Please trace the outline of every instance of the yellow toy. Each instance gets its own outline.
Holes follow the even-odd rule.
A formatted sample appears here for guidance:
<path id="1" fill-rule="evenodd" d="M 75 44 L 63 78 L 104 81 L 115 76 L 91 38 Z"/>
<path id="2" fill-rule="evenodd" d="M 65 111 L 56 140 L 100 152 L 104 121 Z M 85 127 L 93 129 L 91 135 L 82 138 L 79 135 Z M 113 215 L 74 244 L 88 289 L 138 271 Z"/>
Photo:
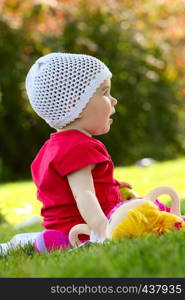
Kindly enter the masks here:
<path id="1" fill-rule="evenodd" d="M 145 235 L 150 233 L 157 234 L 157 235 L 169 232 L 176 228 L 181 231 L 185 230 L 185 222 L 182 216 L 180 216 L 180 203 L 178 195 L 176 191 L 172 187 L 166 186 L 160 186 L 155 188 L 150 192 L 143 198 L 132 199 L 128 201 L 116 209 L 112 214 L 107 226 L 106 235 L 106 239 L 115 239 L 123 237 L 129 238 L 130 237 L 136 237 Z M 78 234 L 86 234 L 90 235 L 91 231 L 87 225 L 88 224 L 78 224 L 72 228 L 69 234 L 69 239 L 72 246 L 80 245 L 80 242 L 78 238 Z M 159 208 L 154 202 L 161 194 L 166 194 L 171 197 L 172 201 L 170 212 L 162 211 L 161 212 Z"/>

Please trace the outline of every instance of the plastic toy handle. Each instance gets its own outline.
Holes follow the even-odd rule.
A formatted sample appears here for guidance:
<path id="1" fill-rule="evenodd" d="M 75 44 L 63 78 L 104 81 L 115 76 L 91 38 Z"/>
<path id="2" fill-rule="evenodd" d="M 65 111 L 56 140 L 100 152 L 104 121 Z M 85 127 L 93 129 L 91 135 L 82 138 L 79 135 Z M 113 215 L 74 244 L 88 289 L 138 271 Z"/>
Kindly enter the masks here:
<path id="1" fill-rule="evenodd" d="M 169 186 L 159 186 L 150 191 L 144 198 L 144 200 L 154 201 L 156 200 L 158 196 L 165 194 L 169 195 L 171 197 L 172 201 L 171 209 L 170 212 L 178 216 L 180 216 L 180 201 L 177 193 L 174 188 L 173 188 Z"/>
<path id="2" fill-rule="evenodd" d="M 74 226 L 73 226 L 70 231 L 69 234 L 69 240 L 72 246 L 75 247 L 79 246 L 81 243 L 81 242 L 78 237 L 79 234 L 83 234 L 90 235 L 90 230 L 87 224 L 78 224 Z"/>

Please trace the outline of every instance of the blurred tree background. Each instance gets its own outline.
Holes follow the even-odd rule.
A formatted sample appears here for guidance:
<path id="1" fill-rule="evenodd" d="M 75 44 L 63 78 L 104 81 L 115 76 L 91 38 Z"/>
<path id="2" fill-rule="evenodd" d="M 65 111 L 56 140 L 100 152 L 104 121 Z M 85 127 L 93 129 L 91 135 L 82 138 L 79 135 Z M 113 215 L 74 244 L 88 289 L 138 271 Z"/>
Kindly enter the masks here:
<path id="1" fill-rule="evenodd" d="M 179 0 L 140 0 L 106 0 L 102 1 L 82 0 L 1 0 L 0 5 L 0 155 L 0 181 L 21 179 L 30 177 L 30 164 L 40 147 L 53 130 L 42 120 L 36 116 L 29 104 L 25 90 L 25 77 L 30 67 L 37 58 L 50 52 L 60 52 L 81 53 L 93 55 L 105 62 L 113 73 L 112 84 L 112 95 L 118 99 L 117 113 L 114 117 L 114 122 L 108 135 L 98 137 L 106 144 L 113 158 L 115 165 L 128 165 L 143 157 L 151 157 L 157 160 L 172 159 L 185 154 L 185 114 L 184 110 L 185 86 L 185 0 Z"/>

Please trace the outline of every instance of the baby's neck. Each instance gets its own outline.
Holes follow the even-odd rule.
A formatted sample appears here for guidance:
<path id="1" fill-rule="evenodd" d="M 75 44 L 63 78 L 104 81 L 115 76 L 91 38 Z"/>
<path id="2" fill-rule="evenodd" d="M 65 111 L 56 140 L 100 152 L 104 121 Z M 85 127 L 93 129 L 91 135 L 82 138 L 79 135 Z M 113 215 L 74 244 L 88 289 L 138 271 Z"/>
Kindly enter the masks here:
<path id="1" fill-rule="evenodd" d="M 92 137 L 92 135 L 87 131 L 81 128 L 80 128 L 73 126 L 66 126 L 66 127 L 62 129 L 58 128 L 60 129 L 57 129 L 57 132 L 65 131 L 75 129 L 73 130 L 77 130 L 80 131 L 89 136 Z"/>

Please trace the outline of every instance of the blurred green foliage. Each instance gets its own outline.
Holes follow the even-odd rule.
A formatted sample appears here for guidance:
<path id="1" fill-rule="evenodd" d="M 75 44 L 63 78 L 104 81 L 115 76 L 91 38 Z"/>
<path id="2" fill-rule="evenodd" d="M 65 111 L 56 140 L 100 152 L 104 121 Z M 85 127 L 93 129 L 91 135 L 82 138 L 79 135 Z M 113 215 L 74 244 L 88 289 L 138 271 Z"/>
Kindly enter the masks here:
<path id="1" fill-rule="evenodd" d="M 12 180 L 27 175 L 28 177 L 29 169 L 29 164 L 31 160 L 38 148 L 38 144 L 41 138 L 42 133 L 42 128 L 39 128 L 39 120 L 35 121 L 32 114 L 27 107 L 27 102 L 24 90 L 24 85 L 25 75 L 28 67 L 24 60 L 24 51 L 27 41 L 22 31 L 15 30 L 9 27 L 6 23 L 1 21 L 0 24 L 0 58 L 1 56 L 0 65 L 0 136 L 1 140 L 0 147 L 0 180 Z M 37 129 L 37 124 L 38 126 L 38 132 Z"/>
<path id="2" fill-rule="evenodd" d="M 147 48 L 137 41 L 135 37 L 136 33 L 132 16 L 129 10 L 124 22 L 120 23 L 109 11 L 101 10 L 95 10 L 91 11 L 87 2 L 83 1 L 81 5 L 73 16 L 65 14 L 66 22 L 63 28 L 61 24 L 61 32 L 57 37 L 45 32 L 38 37 L 26 25 L 26 20 L 37 16 L 42 8 L 41 5 L 34 6 L 25 19 L 23 26 L 18 29 L 13 29 L 4 21 L 0 20 L 0 136 L 1 140 L 0 147 L 0 180 L 12 180 L 30 176 L 30 164 L 42 144 L 49 136 L 51 129 L 40 119 L 36 115 L 29 106 L 24 84 L 26 74 L 35 59 L 49 52 L 57 51 L 75 53 L 83 53 L 93 55 L 105 62 L 113 73 L 112 84 L 112 95 L 118 99 L 117 113 L 114 117 L 114 121 L 109 134 L 99 137 L 106 145 L 110 152 L 116 165 L 126 165 L 134 163 L 138 159 L 148 156 L 158 160 L 163 160 L 177 157 L 184 152 L 183 144 L 180 138 L 180 132 L 184 131 L 184 126 L 179 120 L 182 103 L 178 97 L 178 80 L 172 76 L 168 76 L 168 61 L 160 47 L 154 46 Z"/>

